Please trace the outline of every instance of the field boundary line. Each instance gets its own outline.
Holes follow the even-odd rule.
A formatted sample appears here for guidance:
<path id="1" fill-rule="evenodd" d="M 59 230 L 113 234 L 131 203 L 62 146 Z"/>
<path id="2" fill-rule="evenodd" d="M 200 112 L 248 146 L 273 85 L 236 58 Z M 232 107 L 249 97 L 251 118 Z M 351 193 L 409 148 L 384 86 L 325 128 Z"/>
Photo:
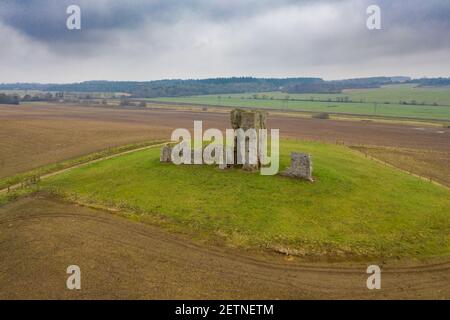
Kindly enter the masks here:
<path id="1" fill-rule="evenodd" d="M 348 147 L 369 159 L 374 161 L 391 168 L 398 170 L 411 176 L 413 176 L 420 179 L 425 181 L 436 185 L 447 189 L 450 189 L 450 187 L 434 180 L 432 178 L 428 178 L 406 170 L 398 167 L 380 159 L 374 157 L 359 150 L 352 148 L 352 146 Z"/>
<path id="2" fill-rule="evenodd" d="M 239 108 L 254 109 L 259 109 L 268 111 L 291 112 L 296 112 L 309 114 L 313 114 L 320 113 L 320 111 L 316 111 L 297 109 L 278 108 L 264 107 L 256 107 L 233 105 L 227 105 L 207 104 L 188 102 L 174 102 L 170 101 L 154 100 L 151 98 L 145 102 L 161 104 L 164 105 L 172 105 L 204 107 L 211 107 L 227 109 Z M 340 116 L 338 115 L 349 116 L 364 117 L 376 119 L 394 119 L 399 120 L 426 121 L 430 121 L 437 122 L 442 121 L 446 122 L 450 121 L 450 118 L 420 118 L 404 116 L 388 116 L 360 113 L 362 114 L 343 112 L 332 112 L 326 111 L 329 115 Z"/>
<path id="3" fill-rule="evenodd" d="M 45 179 L 65 172 L 87 165 L 101 161 L 107 160 L 113 158 L 131 153 L 141 151 L 152 148 L 157 147 L 163 146 L 169 142 L 169 141 L 161 143 L 142 147 L 134 149 L 128 150 L 118 153 L 99 158 L 82 163 L 78 164 L 59 170 L 45 174 L 39 177 L 39 179 Z M 0 189 L 0 194 L 6 193 L 12 190 L 18 189 L 23 186 L 23 181 L 19 183 L 15 184 L 3 189 Z"/>

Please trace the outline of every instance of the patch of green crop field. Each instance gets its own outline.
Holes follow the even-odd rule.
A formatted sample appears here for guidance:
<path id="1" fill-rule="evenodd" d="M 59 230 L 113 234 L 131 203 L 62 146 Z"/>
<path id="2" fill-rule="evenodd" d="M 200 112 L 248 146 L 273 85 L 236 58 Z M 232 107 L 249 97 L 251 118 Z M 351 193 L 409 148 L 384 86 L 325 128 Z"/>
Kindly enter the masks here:
<path id="1" fill-rule="evenodd" d="M 424 103 L 427 105 L 436 105 L 450 106 L 450 87 L 418 87 L 413 84 L 400 84 L 398 85 L 387 85 L 379 88 L 361 89 L 353 89 L 345 90 L 339 94 L 290 94 L 279 92 L 256 93 L 261 98 L 272 99 L 292 99 L 313 100 L 332 101 L 337 101 L 337 98 L 348 98 L 349 101 L 356 102 L 368 102 L 370 103 L 377 102 L 381 104 L 385 103 L 396 104 L 403 102 L 409 104 L 414 103 L 418 105 Z M 253 98 L 255 93 L 241 95 L 233 95 L 241 97 L 249 97 Z M 229 95 L 223 95 L 224 99 Z"/>
<path id="2" fill-rule="evenodd" d="M 373 89 L 362 89 L 346 90 L 342 95 L 347 96 L 356 101 L 363 99 L 363 101 L 384 103 L 383 102 L 397 103 L 401 101 L 404 102 L 409 103 L 433 105 L 434 104 L 446 106 L 450 106 L 450 87 L 417 87 L 412 84 L 405 84 L 403 85 L 389 85 Z"/>
<path id="3" fill-rule="evenodd" d="M 387 117 L 415 118 L 422 119 L 450 120 L 450 87 L 434 88 L 419 88 L 412 85 L 393 85 L 379 88 L 347 90 L 340 94 L 288 94 L 280 92 L 270 92 L 260 93 L 212 95 L 153 99 L 158 101 L 167 102 L 189 103 L 203 105 L 215 105 L 229 107 L 239 107 L 262 108 L 312 112 L 325 112 L 341 114 L 367 115 Z"/>
<path id="4" fill-rule="evenodd" d="M 231 245 L 275 249 L 302 255 L 333 257 L 423 257 L 448 255 L 450 251 L 450 189 L 438 186 L 366 158 L 358 152 L 344 146 L 282 139 L 280 165 L 281 170 L 289 165 L 291 151 L 303 151 L 312 154 L 316 182 L 312 183 L 279 176 L 262 176 L 257 173 L 248 173 L 238 169 L 220 170 L 215 166 L 183 165 L 179 166 L 159 162 L 159 148 L 146 150 L 91 164 L 50 178 L 40 183 L 43 189 L 62 194 L 77 201 L 123 209 L 143 221 L 162 221 L 176 229 L 201 238 L 223 239 Z"/>

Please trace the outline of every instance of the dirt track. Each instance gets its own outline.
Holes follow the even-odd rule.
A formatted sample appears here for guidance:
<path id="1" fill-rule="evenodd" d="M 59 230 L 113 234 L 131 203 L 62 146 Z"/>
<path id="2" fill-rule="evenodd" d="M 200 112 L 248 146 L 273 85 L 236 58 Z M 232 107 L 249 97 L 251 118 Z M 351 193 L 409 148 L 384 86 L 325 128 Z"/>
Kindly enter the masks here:
<path id="1" fill-rule="evenodd" d="M 148 146 L 136 148 L 106 156 L 78 164 L 59 170 L 48 173 L 40 176 L 40 181 L 56 175 L 84 166 L 98 162 L 113 158 L 122 156 L 131 153 L 153 148 L 164 146 L 167 143 L 160 143 L 154 144 Z M 0 194 L 10 192 L 14 190 L 22 187 L 22 183 L 16 183 L 18 184 L 11 185 L 6 188 L 0 189 Z"/>
<path id="2" fill-rule="evenodd" d="M 0 178 L 41 166 L 107 148 L 150 139 L 167 139 L 175 128 L 184 127 L 193 130 L 193 120 L 204 120 L 204 128 L 211 127 L 225 129 L 229 122 L 227 113 L 153 109 L 143 110 L 48 104 L 34 104 L 17 106 L 0 105 Z M 289 117 L 274 115 L 269 117 L 269 127 L 279 128 L 282 136 L 333 142 L 340 141 L 349 144 L 361 144 L 429 149 L 444 151 L 450 150 L 450 130 L 438 127 L 417 127 L 406 125 L 375 123 L 356 121 L 339 121 Z"/>
<path id="3" fill-rule="evenodd" d="M 26 198 L 0 208 L 0 299 L 27 298 L 81 298 L 192 299 L 263 299 L 380 298 L 420 298 L 450 299 L 450 262 L 424 266 L 397 267 L 382 265 L 382 290 L 370 292 L 366 287 L 367 276 L 365 270 L 369 262 L 350 265 L 320 264 L 306 264 L 296 260 L 290 261 L 279 255 L 252 253 L 240 250 L 208 246 L 194 242 L 181 235 L 172 234 L 158 228 L 138 223 L 107 213 L 61 202 L 41 195 L 40 198 Z M 80 265 L 82 289 L 78 291 L 66 290 L 65 283 L 67 278 L 66 267 L 72 264 Z"/>

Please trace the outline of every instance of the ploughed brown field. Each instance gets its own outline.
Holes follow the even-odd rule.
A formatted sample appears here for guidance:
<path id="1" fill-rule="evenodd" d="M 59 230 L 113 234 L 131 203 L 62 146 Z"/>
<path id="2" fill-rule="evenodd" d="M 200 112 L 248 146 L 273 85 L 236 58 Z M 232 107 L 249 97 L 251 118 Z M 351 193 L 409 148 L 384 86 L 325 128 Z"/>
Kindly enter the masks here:
<path id="1" fill-rule="evenodd" d="M 159 228 L 136 222 L 111 214 L 70 204 L 38 194 L 0 207 L 0 299 L 87 299 L 280 299 L 372 299 L 404 298 L 419 299 L 450 299 L 450 262 L 430 262 L 425 265 L 419 263 L 398 265 L 378 261 L 382 269 L 382 290 L 369 291 L 366 286 L 366 273 L 367 263 L 328 264 L 303 262 L 294 257 L 213 246 L 194 242 L 183 235 L 170 233 Z M 81 290 L 66 290 L 66 267 L 74 263 L 81 268 Z"/>
<path id="2" fill-rule="evenodd" d="M 71 204 L 44 194 L 38 194 L 3 205 L 0 211 L 0 298 L 75 298 L 218 299 L 284 298 L 290 299 L 343 298 L 427 298 L 450 299 L 450 265 L 448 261 L 430 261 L 423 263 L 372 261 L 381 265 L 383 273 L 382 291 L 369 291 L 366 287 L 366 261 L 341 264 L 304 262 L 296 258 L 262 252 L 258 253 L 203 244 L 178 234 L 173 234 L 156 227 L 131 221 L 112 214 Z M 0 105 L 0 178 L 52 163 L 111 147 L 153 139 L 169 139 L 173 129 L 182 127 L 193 129 L 193 120 L 204 120 L 204 127 L 225 128 L 229 122 L 227 113 L 215 111 L 209 112 L 171 109 L 122 109 L 111 107 L 78 106 L 46 104 L 30 104 L 18 106 Z M 442 183 L 448 183 L 448 170 L 450 143 L 450 130 L 434 126 L 416 126 L 369 122 L 323 120 L 273 115 L 269 119 L 270 128 L 279 128 L 282 136 L 296 138 L 344 143 L 358 147 L 361 151 L 415 173 L 429 174 Z M 72 264 L 80 265 L 82 272 L 82 291 L 68 291 L 65 286 L 67 277 L 66 268 Z"/>

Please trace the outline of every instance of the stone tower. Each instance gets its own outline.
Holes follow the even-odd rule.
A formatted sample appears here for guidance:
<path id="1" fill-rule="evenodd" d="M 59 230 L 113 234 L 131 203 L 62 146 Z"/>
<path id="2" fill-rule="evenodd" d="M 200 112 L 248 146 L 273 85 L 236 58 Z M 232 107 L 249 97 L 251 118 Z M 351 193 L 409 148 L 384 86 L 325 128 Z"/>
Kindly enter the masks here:
<path id="1" fill-rule="evenodd" d="M 267 129 L 267 113 L 262 111 L 251 110 L 233 109 L 230 114 L 231 125 L 234 130 L 241 129 L 245 131 L 249 129 L 254 129 L 258 132 L 259 129 Z M 242 169 L 248 171 L 254 171 L 258 170 L 260 165 L 259 160 L 257 164 L 249 164 L 249 147 L 246 142 L 245 151 L 245 156 L 246 162 L 242 165 Z M 234 149 L 234 158 L 237 162 L 237 138 L 235 138 Z M 257 156 L 259 159 L 259 152 L 257 152 Z"/>

